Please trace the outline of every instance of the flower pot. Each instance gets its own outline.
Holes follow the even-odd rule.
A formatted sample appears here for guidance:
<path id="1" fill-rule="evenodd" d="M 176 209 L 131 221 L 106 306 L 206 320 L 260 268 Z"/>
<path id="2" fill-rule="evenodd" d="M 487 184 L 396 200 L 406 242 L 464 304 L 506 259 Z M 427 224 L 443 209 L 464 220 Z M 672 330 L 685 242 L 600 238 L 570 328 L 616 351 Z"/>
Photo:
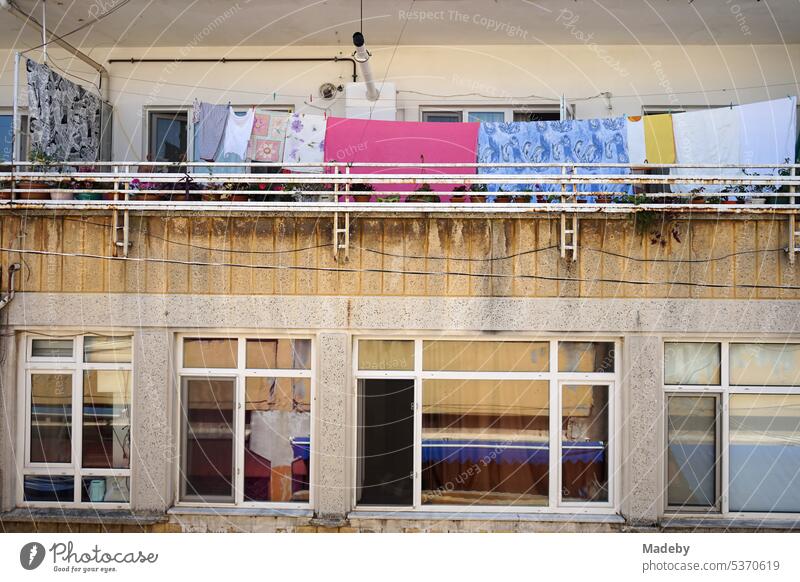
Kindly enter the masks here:
<path id="1" fill-rule="evenodd" d="M 50 196 L 51 200 L 73 200 L 74 196 L 73 192 L 65 192 L 51 191 Z"/>
<path id="2" fill-rule="evenodd" d="M 513 197 L 512 202 L 517 203 L 529 203 L 530 201 L 530 196 L 528 195 L 518 195 Z"/>
<path id="3" fill-rule="evenodd" d="M 757 204 L 765 204 L 766 202 L 766 198 L 762 197 L 752 197 L 747 199 L 747 203 L 752 205 Z"/>
<path id="4" fill-rule="evenodd" d="M 74 199 L 84 201 L 103 200 L 103 193 L 99 192 L 89 191 L 83 192 L 76 192 L 74 195 Z"/>
<path id="5" fill-rule="evenodd" d="M 7 200 L 11 198 L 10 185 L 11 184 L 4 183 L 0 183 L 0 200 Z M 5 190 L 7 191 L 2 191 Z"/>
<path id="6" fill-rule="evenodd" d="M 704 204 L 705 202 L 705 198 L 701 196 L 694 196 L 693 198 L 692 196 L 690 203 L 693 204 Z"/>
<path id="7" fill-rule="evenodd" d="M 370 194 L 356 194 L 351 196 L 352 199 L 356 202 L 363 203 L 370 202 L 372 195 Z"/>
<path id="8" fill-rule="evenodd" d="M 739 203 L 738 200 L 725 200 L 724 199 L 723 204 L 730 205 L 735 205 Z"/>
<path id="9" fill-rule="evenodd" d="M 451 195 L 449 201 L 452 203 L 466 203 L 468 197 L 465 195 Z"/>
<path id="10" fill-rule="evenodd" d="M 498 195 L 497 197 L 496 195 L 494 202 L 497 203 L 510 203 L 511 201 L 511 197 L 507 195 Z"/>
<path id="11" fill-rule="evenodd" d="M 234 194 L 230 197 L 230 201 L 241 202 L 245 201 L 249 201 L 249 195 L 245 194 Z"/>
<path id="12" fill-rule="evenodd" d="M 20 180 L 17 184 L 17 188 L 20 190 L 33 190 L 29 192 L 16 191 L 15 194 L 16 198 L 23 200 L 46 200 L 50 199 L 50 186 L 45 183 L 28 180 Z"/>

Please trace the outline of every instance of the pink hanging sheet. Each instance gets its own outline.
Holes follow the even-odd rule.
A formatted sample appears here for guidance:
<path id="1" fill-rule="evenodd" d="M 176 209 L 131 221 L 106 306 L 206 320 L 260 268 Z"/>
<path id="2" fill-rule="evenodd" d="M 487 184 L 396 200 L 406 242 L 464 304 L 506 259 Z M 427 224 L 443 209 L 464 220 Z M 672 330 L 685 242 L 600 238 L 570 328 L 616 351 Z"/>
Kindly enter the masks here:
<path id="1" fill-rule="evenodd" d="M 428 168 L 358 167 L 358 162 L 403 163 L 475 163 L 479 123 L 412 122 L 353 119 L 329 117 L 327 123 L 325 146 L 325 161 L 354 163 L 350 173 L 378 174 L 413 173 L 448 174 L 476 174 L 475 167 L 449 168 Z M 419 187 L 413 184 L 374 184 L 375 191 L 414 191 Z M 431 185 L 432 189 L 439 192 L 453 191 L 453 185 Z M 450 197 L 442 196 L 445 201 Z"/>

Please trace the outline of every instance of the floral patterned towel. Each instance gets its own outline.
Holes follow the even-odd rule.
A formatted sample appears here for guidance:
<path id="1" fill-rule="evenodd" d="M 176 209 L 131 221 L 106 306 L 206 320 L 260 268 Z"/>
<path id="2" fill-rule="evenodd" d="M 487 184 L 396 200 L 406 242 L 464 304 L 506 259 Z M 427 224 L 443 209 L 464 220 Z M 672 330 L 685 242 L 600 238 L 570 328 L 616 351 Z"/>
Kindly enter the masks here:
<path id="1" fill-rule="evenodd" d="M 482 163 L 526 163 L 629 163 L 625 117 L 597 119 L 498 123 L 481 123 L 478 139 L 478 161 Z M 558 167 L 526 168 L 479 167 L 479 174 L 557 174 L 562 172 Z M 578 187 L 580 192 L 632 192 L 631 186 L 614 184 L 591 184 Z M 630 170 L 626 168 L 595 168 L 578 168 L 577 174 L 629 174 Z M 489 184 L 489 191 L 517 191 L 528 190 L 531 186 L 520 184 Z M 561 186 L 554 184 L 536 184 L 534 190 L 544 192 L 561 191 Z"/>
<path id="2" fill-rule="evenodd" d="M 273 162 L 281 162 L 283 158 L 284 145 L 289 117 L 289 113 L 261 110 L 256 110 L 254 123 L 247 151 L 247 159 L 252 161 Z"/>
<path id="3" fill-rule="evenodd" d="M 303 114 L 295 113 L 289 118 L 286 133 L 283 156 L 283 163 L 311 163 L 324 161 L 324 148 L 326 125 L 326 118 L 321 115 Z M 306 167 L 304 168 L 292 168 L 296 172 L 322 172 L 322 167 Z"/>

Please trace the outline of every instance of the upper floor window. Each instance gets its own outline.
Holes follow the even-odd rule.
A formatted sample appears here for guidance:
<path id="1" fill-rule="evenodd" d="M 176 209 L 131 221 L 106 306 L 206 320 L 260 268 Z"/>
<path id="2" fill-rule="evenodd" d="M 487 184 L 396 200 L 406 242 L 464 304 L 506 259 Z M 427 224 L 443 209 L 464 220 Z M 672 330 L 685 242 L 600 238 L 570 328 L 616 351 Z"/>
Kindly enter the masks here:
<path id="1" fill-rule="evenodd" d="M 614 503 L 614 453 L 615 343 L 594 341 L 427 339 L 360 339 L 356 345 L 357 421 L 356 503 L 360 506 L 403 506 L 428 509 L 484 506 L 488 507 L 509 506 L 533 509 L 584 506 L 610 509 Z"/>
<path id="2" fill-rule="evenodd" d="M 174 111 L 150 111 L 149 116 L 149 132 L 148 153 L 154 162 L 184 162 L 188 160 L 188 112 L 180 110 Z"/>
<path id="3" fill-rule="evenodd" d="M 484 122 L 488 123 L 497 122 L 528 121 L 554 121 L 560 119 L 559 106 L 542 105 L 526 107 L 508 108 L 487 106 L 470 108 L 457 107 L 453 108 L 425 108 L 421 110 L 422 121 L 431 122 Z"/>
<path id="4" fill-rule="evenodd" d="M 779 512 L 800 513 L 800 344 L 735 341 L 698 342 L 666 342 L 664 349 L 667 434 L 666 505 L 668 509 L 699 511 L 774 513 Z"/>
<path id="5" fill-rule="evenodd" d="M 106 508 L 125 506 L 130 500 L 131 408 L 132 386 L 132 336 L 89 335 L 57 337 L 30 334 L 25 337 L 23 374 L 25 419 L 22 458 L 21 501 L 30 504 L 91 504 Z"/>
<path id="6" fill-rule="evenodd" d="M 244 505 L 265 502 L 288 504 L 309 502 L 311 470 L 312 343 L 309 338 L 197 337 L 182 336 L 179 340 L 179 357 L 181 433 L 179 499 L 185 503 L 214 503 Z"/>
<path id="7" fill-rule="evenodd" d="M 0 115 L 0 162 L 7 162 L 12 160 L 13 146 L 13 114 L 2 112 Z M 18 159 L 23 160 L 27 159 L 28 153 L 28 116 L 24 114 L 19 117 L 21 128 L 19 135 L 19 142 L 17 145 Z"/>

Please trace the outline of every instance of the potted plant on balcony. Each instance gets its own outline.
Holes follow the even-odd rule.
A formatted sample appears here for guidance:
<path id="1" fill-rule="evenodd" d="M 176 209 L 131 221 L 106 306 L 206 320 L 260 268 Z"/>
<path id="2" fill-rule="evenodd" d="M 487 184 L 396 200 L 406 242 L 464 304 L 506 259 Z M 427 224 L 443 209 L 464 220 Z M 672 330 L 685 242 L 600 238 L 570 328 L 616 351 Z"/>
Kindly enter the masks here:
<path id="1" fill-rule="evenodd" d="M 135 178 L 130 182 L 131 196 L 138 200 L 148 201 L 157 200 L 162 200 L 164 195 L 153 192 L 159 189 L 158 183 L 150 182 L 142 182 L 137 178 Z"/>
<path id="2" fill-rule="evenodd" d="M 452 203 L 466 203 L 468 200 L 467 189 L 467 185 L 459 185 L 454 188 L 449 201 Z"/>
<path id="3" fill-rule="evenodd" d="M 28 179 L 20 179 L 17 183 L 17 187 L 21 191 L 17 192 L 18 199 L 31 200 L 45 200 L 50 199 L 50 189 L 52 189 L 54 184 L 52 181 L 43 181 Z M 34 148 L 31 153 L 30 160 L 36 164 L 30 167 L 33 172 L 48 172 L 51 168 L 50 164 L 56 160 L 47 154 L 42 150 L 38 148 Z"/>
<path id="4" fill-rule="evenodd" d="M 479 203 L 486 202 L 486 193 L 488 192 L 488 188 L 487 184 L 472 184 L 469 189 L 470 195 L 470 201 L 473 203 Z"/>
<path id="5" fill-rule="evenodd" d="M 350 193 L 357 192 L 356 194 L 349 194 L 345 196 L 345 201 L 352 202 L 370 202 L 374 188 L 371 184 L 365 183 L 355 183 L 357 184 L 352 184 L 349 191 Z"/>
<path id="6" fill-rule="evenodd" d="M 431 193 L 434 191 L 429 183 L 423 183 L 416 189 L 414 194 L 408 196 L 406 200 L 409 202 L 434 203 L 439 201 L 439 196 Z"/>

